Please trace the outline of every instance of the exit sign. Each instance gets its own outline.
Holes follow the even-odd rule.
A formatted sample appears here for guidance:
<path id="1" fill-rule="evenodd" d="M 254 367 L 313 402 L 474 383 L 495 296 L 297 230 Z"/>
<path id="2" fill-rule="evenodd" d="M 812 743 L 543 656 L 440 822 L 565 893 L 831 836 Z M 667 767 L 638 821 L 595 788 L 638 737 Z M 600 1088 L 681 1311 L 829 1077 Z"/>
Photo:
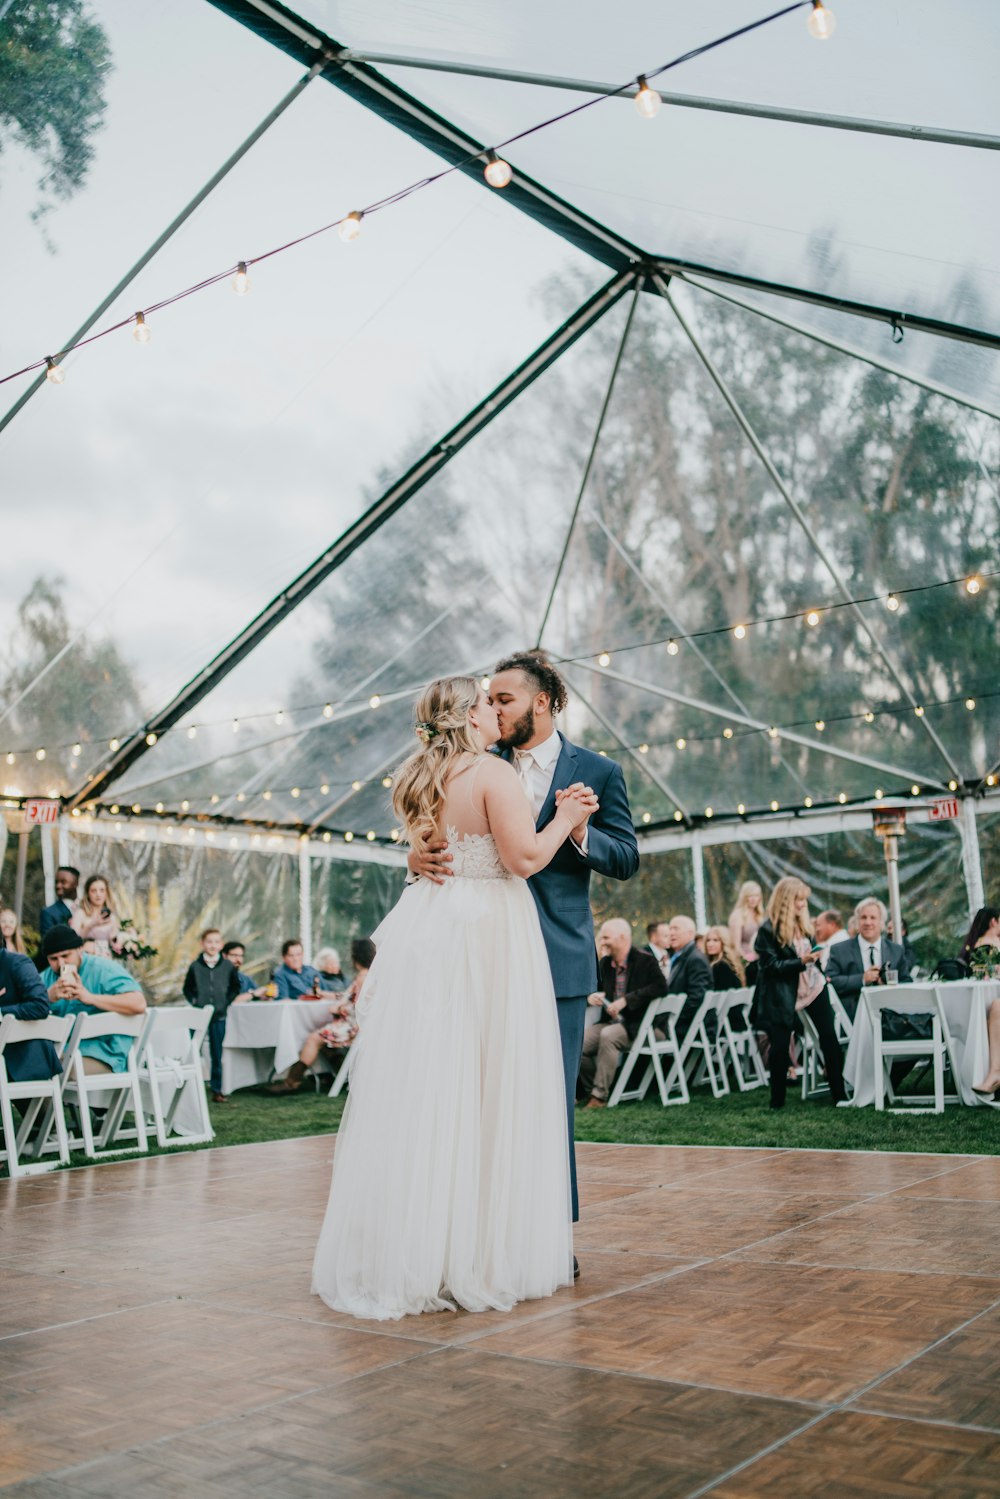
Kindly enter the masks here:
<path id="1" fill-rule="evenodd" d="M 959 801 L 955 798 L 945 798 L 934 801 L 930 806 L 929 813 L 930 820 L 935 821 L 956 819 L 959 815 Z"/>

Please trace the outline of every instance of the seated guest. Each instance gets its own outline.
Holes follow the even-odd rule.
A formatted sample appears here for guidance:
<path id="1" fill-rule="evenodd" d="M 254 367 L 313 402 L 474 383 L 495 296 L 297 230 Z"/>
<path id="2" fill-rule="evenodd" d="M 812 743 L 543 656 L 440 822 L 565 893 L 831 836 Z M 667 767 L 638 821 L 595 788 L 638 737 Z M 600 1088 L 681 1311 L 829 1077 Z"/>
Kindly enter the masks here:
<path id="1" fill-rule="evenodd" d="M 90 952 L 106 957 L 110 955 L 110 942 L 120 931 L 119 921 L 115 911 L 109 885 L 105 877 L 101 875 L 93 875 L 85 881 L 83 898 L 74 905 L 69 924 L 81 937 Z"/>
<path id="2" fill-rule="evenodd" d="M 745 969 L 740 954 L 733 946 L 728 926 L 712 926 L 705 934 L 705 953 L 711 968 L 712 981 L 711 986 L 714 991 L 722 991 L 743 988 L 746 983 Z"/>
<path id="3" fill-rule="evenodd" d="M 111 1013 L 126 1016 L 142 1015 L 147 1007 L 139 983 L 119 964 L 106 957 L 85 952 L 82 936 L 69 926 L 60 924 L 50 928 L 42 942 L 42 951 L 49 965 L 44 977 L 53 1013 L 57 1015 Z M 126 1034 L 114 1033 L 82 1041 L 79 1048 L 85 1073 L 122 1072 L 127 1069 L 129 1052 L 135 1038 Z"/>
<path id="4" fill-rule="evenodd" d="M 74 904 L 77 900 L 79 879 L 79 871 L 71 866 L 58 866 L 55 875 L 55 901 L 41 910 L 39 924 L 39 934 L 42 938 L 52 926 L 59 924 L 70 924 Z"/>
<path id="5" fill-rule="evenodd" d="M 223 1092 L 222 1055 L 228 1007 L 240 997 L 238 971 L 229 958 L 222 956 L 222 933 L 216 928 L 208 928 L 201 935 L 201 953 L 190 965 L 184 980 L 182 992 L 187 1002 L 198 1007 L 210 1006 L 214 1012 L 208 1026 L 210 1058 L 210 1086 L 214 1103 L 224 1103 L 229 1100 Z"/>
<path id="6" fill-rule="evenodd" d="M 20 931 L 17 915 L 13 909 L 7 907 L 0 909 L 0 947 L 19 954 L 25 954 L 26 950 Z"/>
<path id="7" fill-rule="evenodd" d="M 586 1108 L 602 1108 L 606 1106 L 621 1056 L 634 1040 L 649 1004 L 666 994 L 667 984 L 659 963 L 651 952 L 633 947 L 631 926 L 624 919 L 613 919 L 602 926 L 598 938 L 598 948 L 604 952 L 599 964 L 601 991 L 590 997 L 591 1002 L 603 1005 L 600 1018 L 585 1031 L 579 1081 L 588 1097 Z"/>
<path id="8" fill-rule="evenodd" d="M 283 962 L 274 972 L 274 982 L 277 988 L 277 998 L 284 1000 L 291 999 L 314 998 L 321 986 L 321 977 L 317 969 L 305 963 L 302 941 L 296 937 L 284 941 L 281 951 Z"/>
<path id="9" fill-rule="evenodd" d="M 991 962 L 1000 960 L 1000 908 L 984 906 L 976 912 L 960 952 L 959 959 L 965 966 L 967 971 L 977 964 L 972 956 L 977 953 L 980 959 L 988 958 Z"/>
<path id="10" fill-rule="evenodd" d="M 336 949 L 331 947 L 321 949 L 316 955 L 315 965 L 319 972 L 321 989 L 325 991 L 339 992 L 348 989 L 347 980 L 341 968 L 340 956 Z"/>
<path id="11" fill-rule="evenodd" d="M 668 940 L 668 923 L 662 920 L 647 924 L 647 947 L 656 959 L 664 973 L 668 974 L 670 955 Z"/>
<path id="12" fill-rule="evenodd" d="M 45 1020 L 51 1013 L 48 993 L 39 974 L 30 959 L 8 949 L 0 948 L 0 1015 L 12 1015 L 15 1019 L 24 1021 Z M 8 1045 L 3 1053 L 8 1079 L 13 1082 L 44 1080 L 59 1074 L 63 1070 L 52 1042 L 41 1040 L 29 1040 Z"/>
<path id="13" fill-rule="evenodd" d="M 712 984 L 712 972 L 707 958 L 695 945 L 696 932 L 694 920 L 685 915 L 672 917 L 668 925 L 668 944 L 670 952 L 670 964 L 668 978 L 668 994 L 684 993 L 687 997 L 676 1026 L 677 1039 L 683 1041 L 696 1013 Z M 708 1028 L 711 1035 L 714 1030 L 714 1017 Z"/>
<path id="14" fill-rule="evenodd" d="M 229 961 L 236 970 L 239 987 L 238 1000 L 264 997 L 265 986 L 256 986 L 251 977 L 242 970 L 245 959 L 245 944 L 237 940 L 232 940 L 224 943 L 221 949 L 221 955 Z"/>
<path id="15" fill-rule="evenodd" d="M 831 948 L 844 941 L 850 940 L 847 932 L 844 928 L 840 913 L 832 908 L 821 912 L 815 917 L 813 927 L 815 940 L 820 950 L 819 965 L 825 970 Z"/>
<path id="16" fill-rule="evenodd" d="M 365 979 L 375 956 L 375 948 L 370 939 L 357 939 L 352 942 L 351 953 L 354 978 L 349 990 L 343 993 L 341 998 L 330 1006 L 331 1023 L 318 1028 L 308 1036 L 300 1052 L 298 1060 L 291 1066 L 283 1079 L 270 1086 L 266 1091 L 275 1095 L 299 1091 L 307 1071 L 316 1061 L 324 1049 L 334 1058 L 350 1048 L 358 1029 L 355 1006 Z"/>
<path id="17" fill-rule="evenodd" d="M 883 933 L 887 918 L 886 907 L 877 899 L 869 896 L 857 904 L 854 914 L 858 929 L 857 939 L 838 943 L 829 950 L 825 973 L 853 1022 L 855 1018 L 862 987 L 884 984 L 886 968 L 895 970 L 901 983 L 909 983 L 911 976 L 903 947 L 891 941 Z"/>
<path id="18" fill-rule="evenodd" d="M 769 1041 L 770 1107 L 778 1110 L 785 1106 L 791 1038 L 796 1028 L 798 1010 L 807 1007 L 820 1039 L 832 1103 L 845 1100 L 842 1051 L 836 1036 L 832 1010 L 812 937 L 808 911 L 809 889 L 799 878 L 785 877 L 777 882 L 767 908 L 767 917 L 756 934 L 757 976 L 750 1023 L 766 1032 Z"/>

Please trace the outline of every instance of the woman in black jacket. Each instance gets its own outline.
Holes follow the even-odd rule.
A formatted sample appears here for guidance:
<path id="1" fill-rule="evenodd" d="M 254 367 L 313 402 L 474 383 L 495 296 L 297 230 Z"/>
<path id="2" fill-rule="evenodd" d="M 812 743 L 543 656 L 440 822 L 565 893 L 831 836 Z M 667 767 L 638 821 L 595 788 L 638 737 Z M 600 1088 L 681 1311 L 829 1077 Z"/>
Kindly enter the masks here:
<path id="1" fill-rule="evenodd" d="M 825 983 L 811 999 L 807 996 L 822 982 L 822 974 L 816 965 L 819 954 L 812 950 L 812 931 L 808 911 L 809 888 L 798 878 L 786 877 L 779 881 L 768 904 L 767 918 L 757 933 L 756 946 L 758 965 L 756 988 L 751 1013 L 752 1023 L 767 1033 L 770 1041 L 770 1108 L 784 1108 L 791 1036 L 797 1027 L 797 1005 L 808 1004 L 811 1019 L 820 1037 L 832 1103 L 845 1099 L 842 1056 Z"/>

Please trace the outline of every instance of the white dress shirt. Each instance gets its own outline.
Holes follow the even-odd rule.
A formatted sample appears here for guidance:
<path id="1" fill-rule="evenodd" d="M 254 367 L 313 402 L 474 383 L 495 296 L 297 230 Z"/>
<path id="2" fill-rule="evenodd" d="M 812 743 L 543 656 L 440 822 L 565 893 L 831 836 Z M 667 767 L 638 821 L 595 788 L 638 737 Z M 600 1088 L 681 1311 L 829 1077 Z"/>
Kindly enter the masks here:
<path id="1" fill-rule="evenodd" d="M 553 731 L 549 738 L 538 745 L 528 748 L 515 748 L 513 752 L 514 767 L 523 785 L 536 823 L 551 787 L 562 746 L 562 741 L 557 729 Z M 587 853 L 588 832 L 585 828 L 582 843 L 574 845 L 583 856 Z"/>

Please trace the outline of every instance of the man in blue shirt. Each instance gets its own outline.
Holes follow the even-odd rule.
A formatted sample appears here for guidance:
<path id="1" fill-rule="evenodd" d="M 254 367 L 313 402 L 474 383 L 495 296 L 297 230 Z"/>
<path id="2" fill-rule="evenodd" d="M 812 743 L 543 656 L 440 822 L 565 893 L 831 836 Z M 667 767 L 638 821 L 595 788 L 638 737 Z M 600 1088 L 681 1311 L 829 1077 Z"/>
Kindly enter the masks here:
<path id="1" fill-rule="evenodd" d="M 49 999 L 40 976 L 28 957 L 0 947 L 0 1015 L 12 1015 L 16 1020 L 26 1021 L 45 1020 L 50 1014 Z M 62 1069 L 53 1044 L 43 1040 L 30 1040 L 6 1046 L 0 1065 L 5 1065 L 9 1081 L 16 1082 L 45 1079 L 58 1075 Z"/>
<path id="2" fill-rule="evenodd" d="M 83 952 L 83 939 L 69 925 L 57 924 L 48 931 L 42 941 L 42 953 L 49 965 L 42 978 L 48 990 L 52 1013 L 60 1016 L 79 1013 L 96 1014 L 108 1012 L 125 1016 L 142 1015 L 147 1007 L 139 983 L 119 964 L 108 958 Z M 122 1072 L 127 1069 L 129 1052 L 134 1039 L 130 1034 L 111 1034 L 82 1041 L 80 1047 L 85 1073 Z"/>
<path id="3" fill-rule="evenodd" d="M 55 888 L 56 900 L 50 905 L 43 908 L 40 914 L 39 934 L 42 939 L 53 926 L 69 924 L 72 912 L 72 903 L 76 901 L 80 876 L 78 870 L 70 866 L 60 866 L 55 873 Z"/>
<path id="4" fill-rule="evenodd" d="M 282 965 L 275 971 L 274 978 L 277 988 L 277 999 L 294 999 L 309 998 L 322 989 L 322 981 L 318 969 L 304 963 L 304 950 L 300 938 L 290 938 L 282 944 Z"/>

